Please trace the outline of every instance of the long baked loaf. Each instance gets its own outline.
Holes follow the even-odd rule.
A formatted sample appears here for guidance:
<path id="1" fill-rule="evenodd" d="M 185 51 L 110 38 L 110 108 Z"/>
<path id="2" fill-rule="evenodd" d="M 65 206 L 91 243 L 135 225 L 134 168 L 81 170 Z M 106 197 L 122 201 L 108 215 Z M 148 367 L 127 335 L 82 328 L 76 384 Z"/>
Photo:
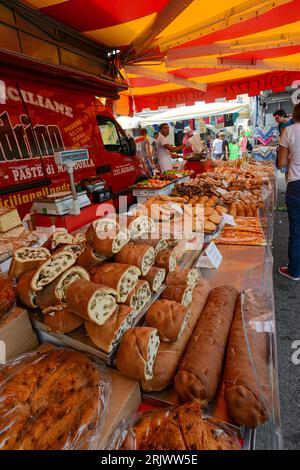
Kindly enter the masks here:
<path id="1" fill-rule="evenodd" d="M 126 331 L 122 337 L 116 358 L 116 368 L 122 373 L 137 380 L 150 380 L 153 376 L 153 365 L 157 352 L 160 341 L 156 328 L 144 327 L 134 327 Z"/>
<path id="2" fill-rule="evenodd" d="M 118 252 L 128 243 L 130 239 L 130 235 L 128 229 L 120 229 L 119 228 L 105 232 L 99 233 L 95 238 L 93 244 L 95 250 L 99 255 L 104 256 L 110 257 Z"/>
<path id="3" fill-rule="evenodd" d="M 151 299 L 151 292 L 149 284 L 146 280 L 139 280 L 134 288 L 129 294 L 125 303 L 127 305 L 134 309 L 137 313 L 141 312 L 141 311 Z"/>
<path id="4" fill-rule="evenodd" d="M 22 304 L 26 305 L 28 307 L 32 308 L 36 308 L 38 307 L 36 301 L 36 299 L 37 291 L 33 290 L 31 286 L 32 286 L 32 279 L 35 275 L 36 271 L 29 271 L 22 275 L 17 284 L 17 295 Z"/>
<path id="5" fill-rule="evenodd" d="M 213 289 L 209 296 L 204 310 L 197 324 L 194 332 L 190 340 L 174 380 L 176 391 L 185 402 L 194 399 L 199 399 L 203 407 L 206 407 L 209 401 L 213 399 L 217 391 L 224 360 L 226 344 L 233 316 L 238 293 L 234 287 L 228 286 L 221 286 Z"/>
<path id="6" fill-rule="evenodd" d="M 96 236 L 102 234 L 100 233 L 107 232 L 112 230 L 116 230 L 118 228 L 118 224 L 116 220 L 116 218 L 112 213 L 111 217 L 104 217 L 97 219 L 91 223 L 87 230 L 85 234 L 87 244 L 91 244 L 93 243 Z"/>
<path id="7" fill-rule="evenodd" d="M 39 291 L 45 286 L 49 284 L 60 276 L 64 272 L 76 263 L 76 258 L 74 254 L 69 252 L 62 251 L 62 252 L 53 255 L 47 260 L 36 270 L 35 274 L 32 278 L 31 285 L 32 290 Z"/>
<path id="8" fill-rule="evenodd" d="M 119 223 L 120 227 L 127 227 L 130 233 L 130 239 L 136 239 L 140 237 L 144 234 L 154 231 L 155 225 L 152 219 L 145 215 L 138 215 L 130 216 L 125 215 L 120 215 L 116 218 Z"/>
<path id="9" fill-rule="evenodd" d="M 71 332 L 83 325 L 84 321 L 81 317 L 71 312 L 63 305 L 56 307 L 47 309 L 47 313 L 44 316 L 44 323 L 52 332 L 66 334 Z"/>
<path id="10" fill-rule="evenodd" d="M 70 234 L 64 231 L 57 231 L 52 234 L 44 244 L 43 246 L 52 252 L 61 246 L 70 244 L 74 244 L 76 243 L 76 239 Z"/>
<path id="11" fill-rule="evenodd" d="M 179 270 L 172 272 L 169 273 L 166 278 L 166 282 L 167 286 L 175 286 L 186 285 L 192 287 L 198 282 L 200 278 L 200 274 L 198 270 L 196 269 L 185 269 L 183 270 Z"/>
<path id="12" fill-rule="evenodd" d="M 129 293 L 132 291 L 137 284 L 141 272 L 139 268 L 133 265 L 118 263 L 105 263 L 98 267 L 93 270 L 92 280 L 94 283 L 106 285 L 114 289 L 119 293 L 121 302 L 125 302 Z"/>
<path id="13" fill-rule="evenodd" d="M 48 259 L 51 255 L 49 250 L 43 247 L 21 247 L 14 251 L 9 269 L 8 276 L 14 277 L 18 280 L 25 272 L 31 271 L 37 269 L 44 261 Z"/>
<path id="14" fill-rule="evenodd" d="M 85 249 L 83 253 L 79 256 L 77 260 L 77 264 L 83 267 L 88 270 L 103 263 L 107 258 L 103 256 L 98 254 L 95 249 L 94 246 L 89 246 L 89 247 Z"/>
<path id="15" fill-rule="evenodd" d="M 166 274 L 166 270 L 164 268 L 160 268 L 153 266 L 152 266 L 149 271 L 146 275 L 141 278 L 145 280 L 149 283 L 151 291 L 156 293 L 160 288 L 163 285 Z"/>
<path id="16" fill-rule="evenodd" d="M 142 245 L 126 244 L 116 255 L 114 260 L 118 263 L 123 263 L 135 266 L 139 268 L 143 276 L 147 274 L 155 261 L 155 252 L 154 248 L 148 245 Z"/>
<path id="17" fill-rule="evenodd" d="M 165 299 L 166 300 L 158 300 L 151 305 L 146 315 L 146 321 L 147 325 L 158 329 L 159 336 L 161 341 L 169 342 L 170 341 L 177 341 L 178 339 L 184 331 L 191 313 L 191 311 L 178 302 Z"/>
<path id="18" fill-rule="evenodd" d="M 174 250 L 161 250 L 157 255 L 155 261 L 155 266 L 165 269 L 167 273 L 175 271 L 177 266 L 177 261 L 176 256 L 173 251 Z"/>
<path id="19" fill-rule="evenodd" d="M 184 307 L 188 307 L 191 304 L 193 291 L 194 286 L 192 287 L 185 285 L 177 285 L 175 286 L 171 285 L 166 287 L 161 296 L 162 299 L 173 300 L 177 302 L 182 304 Z"/>
<path id="20" fill-rule="evenodd" d="M 224 372 L 225 396 L 228 406 L 231 415 L 238 424 L 254 428 L 263 423 L 268 419 L 268 413 L 265 404 L 269 402 L 270 393 L 268 363 L 268 355 L 267 344 L 268 334 L 263 332 L 256 331 L 254 321 L 259 317 L 268 311 L 268 307 L 262 294 L 251 291 L 245 292 L 244 299 L 244 322 L 242 317 L 241 297 L 239 297 L 237 304 L 234 318 L 230 333 Z M 246 325 L 247 333 L 247 341 L 244 327 Z M 250 321 L 253 325 L 251 328 Z"/>
<path id="21" fill-rule="evenodd" d="M 198 319 L 205 305 L 209 292 L 209 285 L 207 281 L 203 279 L 200 279 L 193 291 L 193 299 L 190 307 L 191 313 L 185 329 L 178 340 L 175 342 L 161 342 L 154 362 L 153 375 L 153 379 L 148 381 L 141 381 L 141 387 L 143 391 L 158 391 L 162 390 L 171 384 L 181 358 L 188 342 L 196 325 Z"/>
<path id="22" fill-rule="evenodd" d="M 115 311 L 117 307 L 117 302 L 119 299 L 119 295 L 117 291 L 109 287 L 94 283 L 84 279 L 80 279 L 72 283 L 67 290 L 67 306 L 70 311 L 78 315 L 84 319 L 95 322 L 98 325 L 103 325 Z"/>

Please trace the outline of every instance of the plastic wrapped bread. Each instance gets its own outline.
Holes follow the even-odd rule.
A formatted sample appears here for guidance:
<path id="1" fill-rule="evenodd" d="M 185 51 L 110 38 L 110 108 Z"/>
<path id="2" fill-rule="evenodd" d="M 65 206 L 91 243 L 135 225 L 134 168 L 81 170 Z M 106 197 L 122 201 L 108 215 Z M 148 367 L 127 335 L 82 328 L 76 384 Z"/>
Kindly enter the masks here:
<path id="1" fill-rule="evenodd" d="M 102 350 L 109 354 L 118 344 L 123 334 L 130 328 L 131 328 L 135 319 L 136 313 L 133 309 L 129 307 L 124 305 L 120 305 L 117 309 L 104 325 L 100 326 L 92 322 L 88 321 L 85 322 L 85 326 L 88 334 L 93 343 Z"/>
<path id="2" fill-rule="evenodd" d="M 48 259 L 51 255 L 49 250 L 43 247 L 21 247 L 14 251 L 9 269 L 8 275 L 17 279 L 17 280 L 26 272 L 34 270 L 38 268 L 44 261 Z"/>
<path id="3" fill-rule="evenodd" d="M 181 285 L 185 285 L 193 287 L 199 280 L 200 278 L 200 274 L 198 270 L 196 269 L 186 269 L 182 270 L 179 270 L 172 272 L 169 273 L 166 278 L 166 282 L 167 286 L 171 286 L 172 285 L 176 286 Z"/>
<path id="4" fill-rule="evenodd" d="M 108 231 L 100 234 L 94 238 L 93 246 L 98 255 L 110 257 L 117 253 L 129 242 L 130 238 L 129 231 L 126 229 L 122 229 L 116 228 L 118 229 Z"/>
<path id="5" fill-rule="evenodd" d="M 173 300 L 177 302 L 182 304 L 184 307 L 188 307 L 191 303 L 192 301 L 193 290 L 194 286 L 190 287 L 186 285 L 180 285 L 172 286 L 174 285 L 170 285 L 166 287 L 161 296 L 162 299 Z"/>
<path id="6" fill-rule="evenodd" d="M 53 255 L 47 260 L 36 270 L 35 274 L 32 278 L 31 285 L 32 290 L 41 290 L 45 286 L 49 284 L 60 276 L 64 272 L 77 262 L 74 253 L 62 251 Z"/>
<path id="7" fill-rule="evenodd" d="M 29 271 L 22 275 L 17 284 L 17 295 L 22 304 L 26 305 L 28 307 L 32 308 L 36 308 L 38 307 L 36 301 L 36 299 L 37 291 L 33 290 L 31 286 L 32 284 L 32 279 L 35 275 L 35 271 Z"/>
<path id="8" fill-rule="evenodd" d="M 125 303 L 127 305 L 134 309 L 135 311 L 139 313 L 146 305 L 149 302 L 151 298 L 151 292 L 149 284 L 146 280 L 139 280 L 134 288 L 129 294 Z"/>
<path id="9" fill-rule="evenodd" d="M 70 234 L 64 231 L 57 231 L 53 233 L 43 245 L 43 246 L 52 252 L 62 245 L 75 244 L 76 244 L 76 239 Z"/>
<path id="10" fill-rule="evenodd" d="M 151 291 L 155 293 L 158 291 L 163 284 L 165 279 L 166 274 L 166 270 L 164 268 L 160 268 L 153 266 L 152 266 L 147 274 L 141 278 L 145 280 L 149 283 Z"/>
<path id="11" fill-rule="evenodd" d="M 171 300 L 158 300 L 152 304 L 146 315 L 146 322 L 148 326 L 157 328 L 159 335 L 161 341 L 166 342 L 172 341 L 174 342 L 178 340 L 185 329 L 191 313 L 191 311 L 179 303 Z"/>
<path id="12" fill-rule="evenodd" d="M 70 285 L 74 282 L 79 279 L 83 279 L 90 280 L 90 276 L 86 270 L 80 266 L 75 265 L 70 268 L 59 276 L 56 280 L 46 286 L 40 291 L 37 292 L 36 298 L 36 302 L 39 308 L 43 310 L 48 307 L 55 306 L 55 305 L 65 303 L 67 298 L 67 290 Z"/>
<path id="13" fill-rule="evenodd" d="M 134 327 L 126 331 L 122 337 L 117 353 L 116 360 L 116 366 L 119 371 L 125 375 L 137 380 L 150 380 L 153 376 L 153 365 L 157 352 L 160 341 L 157 330 L 155 328 L 145 327 Z"/>
<path id="14" fill-rule="evenodd" d="M 125 302 L 129 293 L 133 290 L 137 283 L 141 272 L 136 266 L 132 266 L 128 264 L 116 263 L 105 263 L 98 267 L 93 270 L 92 281 L 95 283 L 106 285 L 116 290 L 119 294 L 120 298 L 120 302 Z"/>
<path id="15" fill-rule="evenodd" d="M 177 266 L 177 261 L 176 256 L 173 251 L 174 250 L 161 250 L 157 255 L 155 261 L 155 266 L 165 269 L 167 273 L 175 271 Z"/>
<path id="16" fill-rule="evenodd" d="M 69 287 L 67 293 L 67 308 L 72 312 L 80 316 L 85 320 L 93 321 L 98 325 L 103 325 L 115 311 L 117 307 L 117 302 L 119 298 L 117 291 L 109 287 L 94 283 L 84 279 L 80 279 L 72 283 Z"/>
<path id="17" fill-rule="evenodd" d="M 116 254 L 115 259 L 116 263 L 123 263 L 135 266 L 139 268 L 144 277 L 149 271 L 151 267 L 155 261 L 155 252 L 154 248 L 148 245 L 139 245 L 129 244 L 124 246 L 120 252 Z"/>
<path id="18" fill-rule="evenodd" d="M 71 312 L 64 306 L 60 306 L 55 308 L 48 308 L 46 314 L 44 310 L 44 323 L 52 332 L 66 334 L 71 332 L 83 325 L 84 321 L 81 317 Z"/>

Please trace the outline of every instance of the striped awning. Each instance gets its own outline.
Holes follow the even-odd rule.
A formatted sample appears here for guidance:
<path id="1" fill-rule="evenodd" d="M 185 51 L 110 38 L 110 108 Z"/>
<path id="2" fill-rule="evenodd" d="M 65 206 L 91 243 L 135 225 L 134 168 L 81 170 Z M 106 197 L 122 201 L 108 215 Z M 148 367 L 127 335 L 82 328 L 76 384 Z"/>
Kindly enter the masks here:
<path id="1" fill-rule="evenodd" d="M 263 90 L 284 91 L 287 85 L 300 84 L 300 0 L 215 0 L 211 2 L 203 0 L 118 0 L 111 1 L 95 0 L 27 0 L 23 2 L 68 25 L 95 40 L 105 44 L 111 48 L 112 59 L 117 60 L 129 87 L 123 94 L 134 97 L 136 112 L 146 108 L 173 107 L 179 104 L 190 105 L 199 100 L 212 101 L 221 97 L 231 99 L 242 93 L 248 93 L 253 96 Z"/>

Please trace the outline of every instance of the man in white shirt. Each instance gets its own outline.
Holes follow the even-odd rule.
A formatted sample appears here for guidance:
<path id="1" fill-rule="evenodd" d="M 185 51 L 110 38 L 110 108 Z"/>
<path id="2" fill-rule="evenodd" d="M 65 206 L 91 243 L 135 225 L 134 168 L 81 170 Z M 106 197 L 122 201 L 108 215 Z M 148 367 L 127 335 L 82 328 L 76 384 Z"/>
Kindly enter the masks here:
<path id="1" fill-rule="evenodd" d="M 173 167 L 172 162 L 172 158 L 178 158 L 178 156 L 171 153 L 176 152 L 182 150 L 182 146 L 174 146 L 170 144 L 167 138 L 169 134 L 169 125 L 166 123 L 164 123 L 159 126 L 159 132 L 160 130 L 159 136 L 156 142 L 156 152 L 161 172 L 165 171 L 172 170 Z"/>
<path id="2" fill-rule="evenodd" d="M 222 160 L 224 157 L 225 156 L 227 160 L 227 154 L 225 142 L 225 135 L 224 133 L 220 133 L 218 137 L 213 141 L 212 148 L 213 158 L 218 160 Z"/>
<path id="3" fill-rule="evenodd" d="M 300 103 L 294 107 L 293 120 L 294 124 L 286 128 L 281 135 L 278 160 L 278 168 L 289 167 L 286 194 L 286 203 L 289 220 L 289 236 L 288 255 L 289 261 L 288 266 L 278 266 L 278 273 L 291 280 L 300 281 Z"/>

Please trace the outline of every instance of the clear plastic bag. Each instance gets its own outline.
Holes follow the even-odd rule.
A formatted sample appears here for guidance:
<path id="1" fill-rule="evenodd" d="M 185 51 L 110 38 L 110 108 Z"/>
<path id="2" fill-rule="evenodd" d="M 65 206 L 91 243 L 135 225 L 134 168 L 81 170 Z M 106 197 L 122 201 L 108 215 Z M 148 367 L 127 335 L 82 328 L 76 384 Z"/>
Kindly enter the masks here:
<path id="1" fill-rule="evenodd" d="M 216 450 L 239 450 L 241 448 L 237 433 L 231 427 L 212 418 L 201 415 L 201 409 L 200 402 L 196 400 L 183 405 L 157 409 L 137 414 L 127 420 L 123 420 L 113 432 L 106 447 L 107 450 Z"/>
<path id="2" fill-rule="evenodd" d="M 60 450 L 93 449 L 97 448 L 108 405 L 108 398 L 111 388 L 109 380 L 105 375 L 104 369 L 96 360 L 80 352 L 63 348 L 50 347 L 45 350 L 38 350 L 21 356 L 9 362 L 0 369 L 0 450 Z"/>

